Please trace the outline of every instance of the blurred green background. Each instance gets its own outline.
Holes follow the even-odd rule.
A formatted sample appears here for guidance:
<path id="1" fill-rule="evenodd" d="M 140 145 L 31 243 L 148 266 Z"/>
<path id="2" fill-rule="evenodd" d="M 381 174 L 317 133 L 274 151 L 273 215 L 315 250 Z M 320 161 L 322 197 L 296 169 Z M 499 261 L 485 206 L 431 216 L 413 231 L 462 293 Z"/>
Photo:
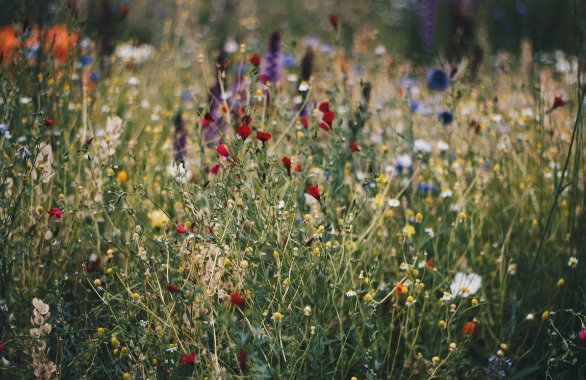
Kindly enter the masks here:
<path id="1" fill-rule="evenodd" d="M 582 15 L 586 5 L 584 0 L 361 0 L 357 1 L 323 0 L 268 1 L 262 0 L 0 0 L 0 25 L 27 22 L 49 24 L 59 22 L 77 22 L 89 36 L 96 37 L 99 33 L 105 6 L 110 7 L 113 17 L 106 23 L 115 33 L 118 40 L 134 39 L 141 42 L 160 43 L 164 21 L 175 23 L 183 14 L 189 28 L 218 47 L 229 36 L 257 34 L 260 40 L 277 28 L 294 36 L 331 37 L 331 25 L 327 22 L 330 14 L 337 14 L 342 26 L 340 38 L 347 49 L 356 52 L 382 43 L 389 52 L 418 60 L 426 60 L 449 53 L 453 30 L 455 10 L 466 6 L 469 14 L 470 44 L 479 44 L 486 54 L 503 50 L 519 54 L 522 39 L 529 39 L 538 50 L 550 52 L 558 49 L 576 54 L 578 30 L 583 30 L 586 22 L 575 17 L 575 7 L 581 8 Z M 426 53 L 422 39 L 423 34 L 428 36 L 430 48 Z M 125 18 L 118 17 L 122 8 L 129 10 Z"/>

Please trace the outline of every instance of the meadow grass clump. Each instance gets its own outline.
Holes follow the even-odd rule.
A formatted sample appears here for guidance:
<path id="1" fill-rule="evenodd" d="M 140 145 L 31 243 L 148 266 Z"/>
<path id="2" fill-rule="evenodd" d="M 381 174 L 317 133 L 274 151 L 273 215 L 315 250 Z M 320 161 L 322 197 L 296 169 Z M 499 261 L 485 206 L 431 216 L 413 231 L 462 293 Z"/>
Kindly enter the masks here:
<path id="1" fill-rule="evenodd" d="M 97 45 L 71 43 L 61 63 L 48 53 L 47 61 L 35 65 L 19 46 L 0 69 L 0 245 L 0 375 L 9 378 L 399 378 L 572 377 L 584 374 L 585 323 L 584 296 L 584 197 L 583 73 L 578 69 L 560 72 L 552 62 L 535 62 L 530 56 L 509 71 L 486 66 L 475 83 L 468 80 L 465 69 L 423 68 L 379 51 L 356 63 L 336 42 L 313 41 L 307 46 L 289 44 L 293 36 L 275 33 L 257 46 L 240 45 L 219 53 L 206 49 L 203 41 L 165 43 L 159 48 L 121 49 L 103 76 L 96 61 L 80 57 L 97 56 Z M 334 35 L 340 26 L 330 18 Z"/>

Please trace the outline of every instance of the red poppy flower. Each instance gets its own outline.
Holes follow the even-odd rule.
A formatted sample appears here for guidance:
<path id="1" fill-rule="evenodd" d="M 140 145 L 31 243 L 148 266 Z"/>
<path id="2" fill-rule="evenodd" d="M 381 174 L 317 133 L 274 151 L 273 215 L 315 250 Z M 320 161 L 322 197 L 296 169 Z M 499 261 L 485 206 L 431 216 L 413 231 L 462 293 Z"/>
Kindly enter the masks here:
<path id="1" fill-rule="evenodd" d="M 247 351 L 241 348 L 238 352 L 237 355 L 237 359 L 240 367 L 244 367 L 246 363 L 248 358 L 248 354 Z"/>
<path id="2" fill-rule="evenodd" d="M 261 74 L 258 79 L 261 83 L 266 84 L 268 81 L 268 75 L 264 74 Z"/>
<path id="3" fill-rule="evenodd" d="M 245 139 L 249 137 L 252 131 L 250 127 L 249 127 L 247 123 L 242 123 L 236 130 L 237 133 L 241 138 Z"/>
<path id="4" fill-rule="evenodd" d="M 291 168 L 291 159 L 288 157 L 286 156 L 282 158 L 282 162 L 285 168 L 290 172 Z"/>
<path id="5" fill-rule="evenodd" d="M 120 9 L 120 15 L 123 19 L 124 18 L 128 15 L 129 11 L 129 8 L 126 6 L 122 6 Z"/>
<path id="6" fill-rule="evenodd" d="M 235 306 L 241 306 L 243 303 L 243 297 L 236 292 L 234 292 L 230 297 L 230 303 Z"/>
<path id="7" fill-rule="evenodd" d="M 555 109 L 566 106 L 565 105 L 565 102 L 561 96 L 557 96 L 554 98 L 553 109 Z"/>
<path id="8" fill-rule="evenodd" d="M 320 193 L 318 185 L 314 185 L 309 187 L 306 192 L 313 197 L 319 201 L 321 196 Z"/>
<path id="9" fill-rule="evenodd" d="M 322 113 L 329 112 L 330 110 L 329 106 L 329 102 L 321 102 L 318 108 Z"/>
<path id="10" fill-rule="evenodd" d="M 334 118 L 334 112 L 332 111 L 326 111 L 328 112 L 324 112 L 322 119 L 322 120 L 330 126 L 331 126 L 332 123 Z"/>
<path id="11" fill-rule="evenodd" d="M 217 164 L 213 166 L 209 169 L 209 172 L 216 175 L 219 171 L 221 166 L 219 165 L 221 164 Z"/>
<path id="12" fill-rule="evenodd" d="M 249 62 L 255 67 L 256 67 L 260 66 L 261 60 L 261 59 L 260 55 L 256 54 L 254 55 L 253 55 L 249 58 Z"/>
<path id="13" fill-rule="evenodd" d="M 293 169 L 294 172 L 301 172 L 302 170 L 302 165 L 298 163 L 298 165 L 297 163 Z"/>
<path id="14" fill-rule="evenodd" d="M 50 119 L 45 119 L 44 124 L 44 125 L 48 127 L 48 126 L 52 126 L 54 124 L 54 120 Z"/>
<path id="15" fill-rule="evenodd" d="M 331 131 L 329 130 L 331 129 L 329 124 L 328 124 L 322 120 L 323 121 L 320 121 L 319 126 L 322 130 L 323 129 L 327 131 Z"/>
<path id="16" fill-rule="evenodd" d="M 0 342 L 0 352 L 3 352 L 5 348 L 5 344 L 4 342 Z"/>
<path id="17" fill-rule="evenodd" d="M 176 228 L 176 231 L 181 234 L 187 233 L 185 232 L 187 231 L 186 227 L 182 225 L 178 225 Z"/>
<path id="18" fill-rule="evenodd" d="M 307 128 L 309 124 L 308 120 L 306 116 L 302 116 L 300 119 L 302 125 L 306 128 Z"/>
<path id="19" fill-rule="evenodd" d="M 429 259 L 427 263 L 427 267 L 432 268 L 434 267 L 434 264 L 432 259 Z"/>
<path id="20" fill-rule="evenodd" d="M 216 122 L 214 118 L 210 112 L 206 112 L 204 115 L 202 122 L 202 126 L 205 127 Z"/>
<path id="21" fill-rule="evenodd" d="M 264 143 L 267 141 L 269 141 L 271 138 L 272 137 L 271 134 L 260 131 L 257 131 L 257 136 L 256 134 L 257 139 Z"/>
<path id="22" fill-rule="evenodd" d="M 49 217 L 53 217 L 54 216 L 59 219 L 62 217 L 62 213 L 60 209 L 58 208 L 51 208 L 48 212 Z"/>
<path id="23" fill-rule="evenodd" d="M 582 340 L 586 340 L 586 328 L 585 328 L 581 330 L 580 330 L 578 334 L 578 338 Z"/>
<path id="24" fill-rule="evenodd" d="M 360 148 L 358 144 L 354 141 L 351 141 L 349 144 L 349 148 L 351 151 L 352 152 L 356 152 L 360 150 Z"/>
<path id="25" fill-rule="evenodd" d="M 194 365 L 195 359 L 195 354 L 196 353 L 192 352 L 189 354 L 183 354 L 182 359 L 181 357 L 181 362 L 184 364 Z"/>
<path id="26" fill-rule="evenodd" d="M 219 144 L 216 148 L 217 153 L 221 156 L 226 157 L 230 156 L 227 148 L 224 144 Z"/>
<path id="27" fill-rule="evenodd" d="M 462 329 L 462 333 L 466 335 L 470 335 L 473 333 L 476 326 L 476 322 L 466 322 L 463 327 Z"/>
<path id="28" fill-rule="evenodd" d="M 329 21 L 333 28 L 336 29 L 338 28 L 339 20 L 337 15 L 333 14 L 328 17 Z"/>
<path id="29" fill-rule="evenodd" d="M 180 291 L 180 289 L 178 285 L 169 283 L 169 284 L 166 285 L 167 290 L 168 290 L 172 293 L 179 293 Z"/>

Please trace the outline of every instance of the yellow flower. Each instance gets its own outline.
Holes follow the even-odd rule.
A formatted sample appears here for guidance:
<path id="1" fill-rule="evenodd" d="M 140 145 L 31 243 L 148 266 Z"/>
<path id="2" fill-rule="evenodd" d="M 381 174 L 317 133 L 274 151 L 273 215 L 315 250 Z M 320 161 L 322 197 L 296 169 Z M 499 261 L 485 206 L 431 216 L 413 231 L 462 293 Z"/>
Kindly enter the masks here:
<path id="1" fill-rule="evenodd" d="M 240 198 L 239 197 L 236 201 L 236 205 L 239 207 L 242 207 L 244 205 L 244 201 Z"/>
<path id="2" fill-rule="evenodd" d="M 123 353 L 127 353 L 128 351 L 128 347 L 124 346 L 123 348 L 122 346 L 121 352 Z"/>
<path id="3" fill-rule="evenodd" d="M 100 334 L 104 333 L 105 329 L 103 327 L 99 327 L 97 330 L 98 334 Z"/>
<path id="4" fill-rule="evenodd" d="M 170 220 L 169 219 L 167 215 L 161 210 L 154 210 L 148 214 L 149 219 L 152 226 L 152 227 L 157 228 L 163 228 L 164 225 L 168 224 Z"/>
<path id="5" fill-rule="evenodd" d="M 432 358 L 432 362 L 435 364 L 439 363 L 440 359 L 439 356 L 435 356 Z"/>
<path id="6" fill-rule="evenodd" d="M 402 233 L 405 237 L 409 238 L 415 234 L 415 228 L 412 226 L 408 224 L 402 229 Z"/>
<path id="7" fill-rule="evenodd" d="M 320 248 L 318 247 L 314 247 L 312 250 L 312 254 L 317 256 L 318 255 L 320 254 Z"/>
<path id="8" fill-rule="evenodd" d="M 472 306 L 477 306 L 478 304 L 478 300 L 475 298 L 474 297 L 471 301 Z"/>
<path id="9" fill-rule="evenodd" d="M 97 287 L 101 286 L 101 280 L 99 279 L 95 279 L 93 283 L 95 287 Z"/>
<path id="10" fill-rule="evenodd" d="M 373 299 L 372 295 L 370 293 L 366 293 L 368 294 L 365 294 L 363 298 L 364 302 L 371 302 Z"/>
<path id="11" fill-rule="evenodd" d="M 565 285 L 565 281 L 564 278 L 560 278 L 557 283 L 557 286 L 560 287 L 564 286 Z"/>
<path id="12" fill-rule="evenodd" d="M 546 320 L 549 317 L 550 313 L 548 310 L 545 310 L 542 314 L 542 320 Z"/>
<path id="13" fill-rule="evenodd" d="M 422 213 L 417 213 L 415 218 L 417 223 L 421 223 L 423 219 L 423 217 Z"/>
<path id="14" fill-rule="evenodd" d="M 440 328 L 441 329 L 445 329 L 446 325 L 446 322 L 444 320 L 440 320 L 438 324 L 438 325 Z"/>
<path id="15" fill-rule="evenodd" d="M 282 319 L 282 314 L 279 312 L 275 312 L 272 317 L 275 322 L 277 323 L 281 321 Z"/>
<path id="16" fill-rule="evenodd" d="M 138 300 L 140 297 L 141 296 L 137 293 L 133 293 L 132 296 L 132 297 L 134 300 Z"/>
<path id="17" fill-rule="evenodd" d="M 119 347 L 120 343 L 118 339 L 114 336 L 111 339 L 111 343 L 115 348 Z"/>
<path id="18" fill-rule="evenodd" d="M 129 373 L 124 373 L 123 375 L 123 379 L 125 380 L 129 380 L 131 377 Z"/>

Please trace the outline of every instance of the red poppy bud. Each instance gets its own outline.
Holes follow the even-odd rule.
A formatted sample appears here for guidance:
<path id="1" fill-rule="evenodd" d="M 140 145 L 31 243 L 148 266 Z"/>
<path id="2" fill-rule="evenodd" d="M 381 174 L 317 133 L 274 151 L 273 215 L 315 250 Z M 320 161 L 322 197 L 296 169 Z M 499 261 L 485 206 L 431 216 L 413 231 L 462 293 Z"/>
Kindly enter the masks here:
<path id="1" fill-rule="evenodd" d="M 333 14 L 329 16 L 329 21 L 333 28 L 335 29 L 339 28 L 338 27 L 339 20 L 337 15 Z"/>
<path id="2" fill-rule="evenodd" d="M 49 217 L 53 217 L 53 216 L 59 219 L 62 217 L 62 213 L 60 209 L 58 208 L 51 208 L 48 212 Z"/>
<path id="3" fill-rule="evenodd" d="M 238 352 L 237 355 L 237 359 L 240 367 L 244 367 L 246 364 L 248 358 L 248 354 L 247 351 L 241 348 Z"/>
<path id="4" fill-rule="evenodd" d="M 260 55 L 256 54 L 249 58 L 249 62 L 255 67 L 256 67 L 260 66 L 261 60 L 261 59 Z"/>
<path id="5" fill-rule="evenodd" d="M 89 138 L 84 142 L 83 146 L 87 148 L 91 143 L 93 141 L 94 137 L 93 136 Z"/>
<path id="6" fill-rule="evenodd" d="M 306 116 L 302 116 L 300 119 L 302 125 L 306 128 L 307 128 L 309 124 L 308 120 Z"/>
<path id="7" fill-rule="evenodd" d="M 264 84 L 266 84 L 268 81 L 268 75 L 264 74 L 261 74 L 258 79 L 260 80 L 258 81 Z"/>
<path id="8" fill-rule="evenodd" d="M 360 148 L 358 144 L 354 141 L 351 141 L 349 145 L 349 150 L 350 148 L 351 152 L 356 152 L 360 150 Z"/>
<path id="9" fill-rule="evenodd" d="M 126 6 L 122 6 L 120 9 L 120 15 L 123 19 L 124 18 L 128 15 L 129 11 L 129 8 Z"/>
<path id="10" fill-rule="evenodd" d="M 282 162 L 285 168 L 290 172 L 291 168 L 291 163 L 292 165 L 291 159 L 288 157 L 286 156 L 282 158 Z"/>
<path id="11" fill-rule="evenodd" d="M 302 165 L 298 163 L 293 169 L 294 172 L 301 172 L 302 170 Z"/>
<path id="12" fill-rule="evenodd" d="M 245 139 L 249 137 L 252 131 L 250 127 L 245 123 L 242 123 L 236 130 L 237 134 L 243 139 Z"/>
<path id="13" fill-rule="evenodd" d="M 217 153 L 221 156 L 226 157 L 230 156 L 227 148 L 224 144 L 219 144 L 216 148 Z"/>
<path id="14" fill-rule="evenodd" d="M 50 119 L 45 119 L 44 124 L 44 125 L 48 127 L 53 125 L 54 124 L 54 120 Z"/>
<path id="15" fill-rule="evenodd" d="M 215 175 L 218 174 L 219 171 L 221 166 L 219 165 L 221 164 L 217 164 L 213 166 L 209 169 L 209 172 Z"/>
<path id="16" fill-rule="evenodd" d="M 318 185 L 314 185 L 309 187 L 306 192 L 313 197 L 319 201 L 321 196 L 320 193 Z"/>
<path id="17" fill-rule="evenodd" d="M 230 303 L 235 306 L 241 306 L 243 303 L 243 297 L 236 292 L 234 292 L 230 297 Z"/>
<path id="18" fill-rule="evenodd" d="M 176 227 L 176 231 L 181 234 L 186 233 L 187 230 L 185 226 L 181 225 L 179 225 Z"/>
<path id="19" fill-rule="evenodd" d="M 196 353 L 192 352 L 189 354 L 183 354 L 181 360 L 181 361 L 183 364 L 194 365 L 195 359 L 195 354 Z"/>
<path id="20" fill-rule="evenodd" d="M 167 290 L 171 292 L 172 293 L 178 293 L 180 292 L 180 288 L 175 284 L 167 284 L 166 286 Z"/>
<path id="21" fill-rule="evenodd" d="M 264 143 L 267 141 L 269 141 L 271 138 L 272 137 L 271 134 L 260 131 L 257 131 L 257 136 L 256 134 L 257 139 Z"/>
<path id="22" fill-rule="evenodd" d="M 557 96 L 554 98 L 553 109 L 559 108 L 565 106 L 565 102 L 561 96 Z"/>

